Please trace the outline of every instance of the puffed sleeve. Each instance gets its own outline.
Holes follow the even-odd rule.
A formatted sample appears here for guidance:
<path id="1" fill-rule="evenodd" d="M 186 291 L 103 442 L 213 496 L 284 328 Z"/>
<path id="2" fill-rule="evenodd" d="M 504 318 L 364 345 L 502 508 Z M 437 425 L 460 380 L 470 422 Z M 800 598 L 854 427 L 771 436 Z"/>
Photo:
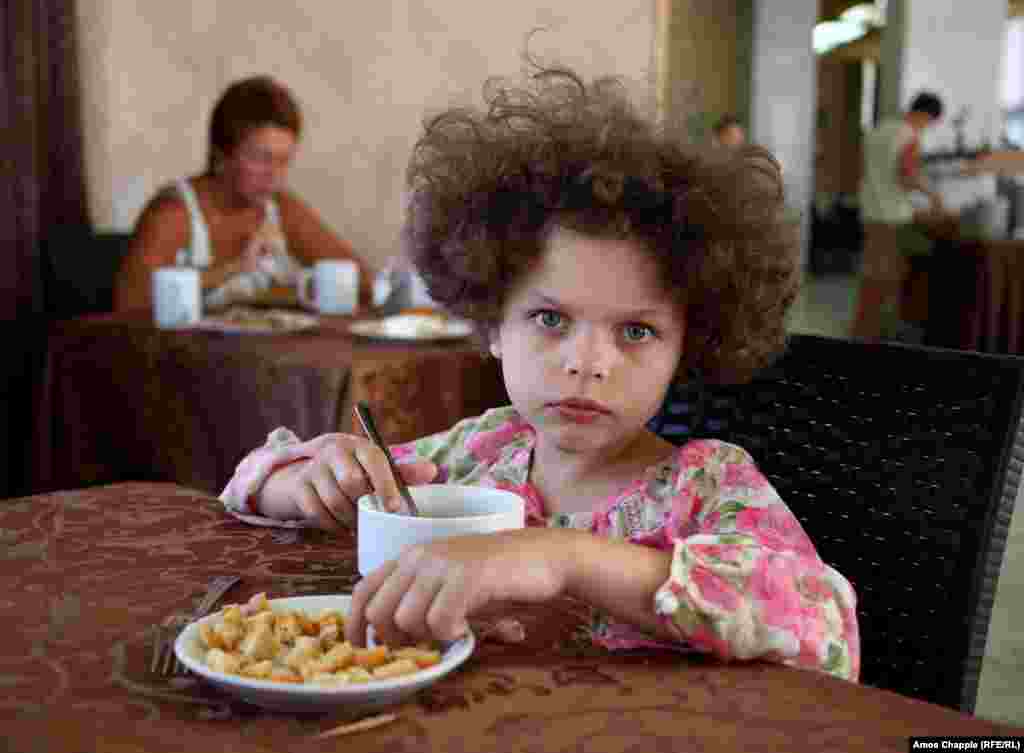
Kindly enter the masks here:
<path id="1" fill-rule="evenodd" d="M 724 442 L 703 439 L 689 443 L 680 449 L 679 472 L 674 484 L 665 529 L 665 544 L 672 549 L 670 577 L 655 593 L 655 609 L 680 640 L 723 659 L 765 659 L 803 668 L 816 669 L 854 682 L 859 678 L 860 652 L 855 595 L 852 586 L 840 573 L 823 563 L 804 530 L 744 449 Z"/>
<path id="2" fill-rule="evenodd" d="M 265 443 L 247 454 L 238 465 L 233 475 L 219 497 L 227 512 L 237 518 L 251 524 L 275 527 L 294 528 L 306 527 L 310 524 L 300 520 L 279 520 L 256 514 L 249 501 L 260 489 L 271 474 L 276 470 L 291 463 L 314 455 L 321 437 L 304 443 L 290 430 L 284 427 L 279 427 L 270 432 Z"/>
<path id="3" fill-rule="evenodd" d="M 461 420 L 448 430 L 403 444 L 393 446 L 392 451 L 397 462 L 416 458 L 433 462 L 439 468 L 434 483 L 449 483 L 472 484 L 496 461 L 502 450 L 508 443 L 522 435 L 525 425 L 511 406 L 492 409 L 479 416 Z"/>

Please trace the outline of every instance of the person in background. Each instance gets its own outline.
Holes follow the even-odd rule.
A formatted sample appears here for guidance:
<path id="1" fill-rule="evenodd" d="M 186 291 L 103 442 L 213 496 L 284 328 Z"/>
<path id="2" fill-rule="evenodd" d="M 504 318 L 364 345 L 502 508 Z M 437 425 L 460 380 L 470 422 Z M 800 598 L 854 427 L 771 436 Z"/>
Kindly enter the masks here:
<path id="1" fill-rule="evenodd" d="M 606 78 L 588 84 L 568 69 L 536 72 L 529 87 L 489 85 L 483 108 L 454 108 L 429 119 L 415 148 L 407 176 L 411 194 L 404 233 L 409 255 L 436 303 L 473 322 L 500 364 L 511 403 L 393 449 L 406 482 L 474 484 L 512 490 L 526 501 L 526 529 L 446 539 L 411 548 L 362 578 L 353 595 L 347 638 L 362 646 L 368 623 L 385 642 L 454 638 L 466 631 L 469 616 L 495 602 L 547 602 L 567 594 L 590 604 L 596 613 L 588 632 L 594 643 L 611 650 L 643 646 L 708 653 L 723 660 L 763 659 L 857 680 L 861 658 L 854 591 L 846 579 L 822 561 L 800 524 L 744 448 L 707 438 L 676 447 L 646 428 L 673 382 L 697 368 L 711 382 L 745 382 L 785 346 L 785 316 L 799 288 L 799 257 L 795 236 L 783 221 L 783 186 L 778 164 L 767 151 L 754 146 L 716 154 L 692 153 L 637 113 L 621 86 Z M 343 530 L 355 524 L 355 500 L 375 490 L 387 511 L 402 505 L 383 452 L 364 437 L 333 433 L 303 440 L 282 426 L 243 460 L 220 496 L 228 513 L 254 524 Z"/>
<path id="2" fill-rule="evenodd" d="M 717 120 L 713 127 L 713 132 L 714 140 L 716 145 L 728 148 L 736 148 L 742 146 L 746 143 L 746 131 L 738 118 L 732 114 L 725 114 Z"/>
<path id="3" fill-rule="evenodd" d="M 887 330 L 889 323 L 898 320 L 902 289 L 909 273 L 908 254 L 930 252 L 932 236 L 952 234 L 956 227 L 956 218 L 946 211 L 941 198 L 922 176 L 920 164 L 921 137 L 925 130 L 939 122 L 943 113 L 943 102 L 932 92 L 919 92 L 912 101 L 909 110 L 899 117 L 882 121 L 864 140 L 864 169 L 860 193 L 861 216 L 864 227 L 864 240 L 857 308 L 851 327 L 851 337 L 875 341 Z M 929 208 L 915 208 L 912 197 L 915 192 L 923 194 L 929 201 Z"/>
<path id="4" fill-rule="evenodd" d="M 360 265 L 360 303 L 371 303 L 372 272 L 350 244 L 328 229 L 314 210 L 286 187 L 286 180 L 302 131 L 301 111 L 290 90 L 268 76 L 255 76 L 231 83 L 215 106 L 210 121 L 207 165 L 204 173 L 179 180 L 161 189 L 145 206 L 136 224 L 130 246 L 115 285 L 115 310 L 150 306 L 150 274 L 158 267 L 181 264 L 200 268 L 205 304 L 218 306 L 245 299 L 275 286 L 294 286 L 301 268 L 320 259 L 352 259 Z"/>

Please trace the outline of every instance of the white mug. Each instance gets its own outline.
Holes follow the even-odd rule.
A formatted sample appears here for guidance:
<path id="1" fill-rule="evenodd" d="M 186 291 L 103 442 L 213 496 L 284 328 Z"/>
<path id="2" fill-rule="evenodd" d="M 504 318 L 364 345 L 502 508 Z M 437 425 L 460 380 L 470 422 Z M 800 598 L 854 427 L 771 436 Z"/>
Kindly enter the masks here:
<path id="1" fill-rule="evenodd" d="M 409 490 L 420 512 L 419 516 L 387 512 L 380 508 L 375 494 L 367 494 L 357 499 L 357 569 L 364 577 L 385 562 L 398 558 L 407 547 L 446 537 L 474 534 L 484 534 L 523 528 L 525 524 L 525 502 L 514 492 L 488 487 L 453 484 L 410 485 Z"/>
<path id="2" fill-rule="evenodd" d="M 359 287 L 359 268 L 353 260 L 320 260 L 311 268 L 302 269 L 297 284 L 297 295 L 301 303 L 325 314 L 350 314 L 355 312 L 358 303 Z M 312 285 L 312 292 L 308 291 Z"/>
<path id="3" fill-rule="evenodd" d="M 202 314 L 200 271 L 194 268 L 174 266 L 157 268 L 152 274 L 152 301 L 154 317 L 157 326 L 161 328 L 170 328 L 192 326 L 200 321 Z"/>

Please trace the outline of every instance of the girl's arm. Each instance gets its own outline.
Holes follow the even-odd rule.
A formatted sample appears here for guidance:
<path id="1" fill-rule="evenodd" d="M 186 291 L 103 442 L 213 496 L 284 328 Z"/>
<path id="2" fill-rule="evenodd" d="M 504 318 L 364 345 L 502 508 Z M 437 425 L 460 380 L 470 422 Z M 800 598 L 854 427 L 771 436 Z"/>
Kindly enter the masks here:
<path id="1" fill-rule="evenodd" d="M 802 527 L 742 448 L 716 441 L 696 441 L 680 449 L 679 476 L 667 483 L 665 521 L 659 536 L 635 536 L 633 540 L 661 550 L 658 554 L 668 557 L 669 566 L 647 606 L 662 623 L 656 634 L 667 635 L 724 659 L 765 659 L 825 672 L 855 681 L 859 675 L 860 651 L 855 592 L 843 576 L 822 562 Z M 592 550 L 585 562 L 587 572 L 571 574 L 568 580 L 598 605 L 638 626 L 651 625 L 651 617 L 643 613 L 643 601 L 650 596 L 657 569 L 653 552 L 636 553 L 630 566 L 615 549 Z"/>
<path id="2" fill-rule="evenodd" d="M 303 468 L 337 435 L 323 435 L 303 442 L 287 428 L 279 427 L 269 434 L 265 444 L 250 451 L 240 463 L 219 497 L 228 512 L 246 522 L 255 524 L 297 527 L 317 524 L 307 520 L 296 507 L 297 487 L 302 485 Z M 437 469 L 430 479 L 433 483 L 453 482 L 464 483 L 480 463 L 467 448 L 475 433 L 489 430 L 508 422 L 508 409 L 491 410 L 479 417 L 463 419 L 450 429 L 411 442 L 391 446 L 392 454 L 400 464 L 426 459 Z M 424 479 L 410 479 L 414 483 L 423 483 Z"/>
<path id="3" fill-rule="evenodd" d="M 565 536 L 544 545 L 566 593 L 585 600 L 622 623 L 597 638 L 612 647 L 650 644 L 635 627 L 656 638 L 679 641 L 723 659 L 764 659 L 821 671 L 855 681 L 859 675 L 860 653 L 855 597 L 852 587 L 839 573 L 823 564 L 802 528 L 744 450 L 718 441 L 692 442 L 680 451 L 680 474 L 655 493 L 666 505 L 663 528 L 652 535 L 635 532 L 629 542 L 570 531 L 551 531 Z M 595 527 L 631 530 L 624 511 L 614 509 Z"/>
<path id="4" fill-rule="evenodd" d="M 369 306 L 372 302 L 375 270 L 356 252 L 351 243 L 340 237 L 329 229 L 315 210 L 291 192 L 283 191 L 278 196 L 283 230 L 287 239 L 290 253 L 301 263 L 308 266 L 321 259 L 351 259 L 359 264 L 360 306 Z"/>
<path id="5" fill-rule="evenodd" d="M 557 568 L 563 573 L 564 593 L 589 603 L 616 619 L 656 636 L 669 640 L 678 640 L 678 635 L 655 611 L 656 593 L 665 583 L 669 576 L 672 557 L 670 553 L 624 541 L 604 538 L 585 531 L 573 530 L 543 529 L 552 534 L 552 550 L 558 558 Z"/>

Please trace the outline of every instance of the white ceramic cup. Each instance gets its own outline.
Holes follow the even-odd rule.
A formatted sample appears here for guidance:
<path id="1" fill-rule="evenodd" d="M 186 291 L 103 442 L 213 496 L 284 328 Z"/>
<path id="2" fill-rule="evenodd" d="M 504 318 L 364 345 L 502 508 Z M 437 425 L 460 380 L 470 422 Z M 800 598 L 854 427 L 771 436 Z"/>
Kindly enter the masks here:
<path id="1" fill-rule="evenodd" d="M 350 314 L 357 310 L 359 287 L 359 269 L 355 262 L 348 260 L 319 260 L 312 268 L 301 270 L 297 284 L 297 294 L 301 303 L 325 314 Z"/>
<path id="2" fill-rule="evenodd" d="M 191 326 L 199 322 L 202 315 L 202 303 L 200 273 L 196 268 L 175 266 L 158 268 L 153 271 L 151 279 L 153 312 L 156 325 L 161 328 L 171 328 Z"/>
<path id="3" fill-rule="evenodd" d="M 451 484 L 430 484 L 408 487 L 420 512 L 419 517 L 379 510 L 373 495 L 362 496 L 357 503 L 357 566 L 361 575 L 365 576 L 387 561 L 397 558 L 409 546 L 458 535 L 479 534 L 523 528 L 525 524 L 525 505 L 521 497 L 512 492 L 485 487 Z"/>

